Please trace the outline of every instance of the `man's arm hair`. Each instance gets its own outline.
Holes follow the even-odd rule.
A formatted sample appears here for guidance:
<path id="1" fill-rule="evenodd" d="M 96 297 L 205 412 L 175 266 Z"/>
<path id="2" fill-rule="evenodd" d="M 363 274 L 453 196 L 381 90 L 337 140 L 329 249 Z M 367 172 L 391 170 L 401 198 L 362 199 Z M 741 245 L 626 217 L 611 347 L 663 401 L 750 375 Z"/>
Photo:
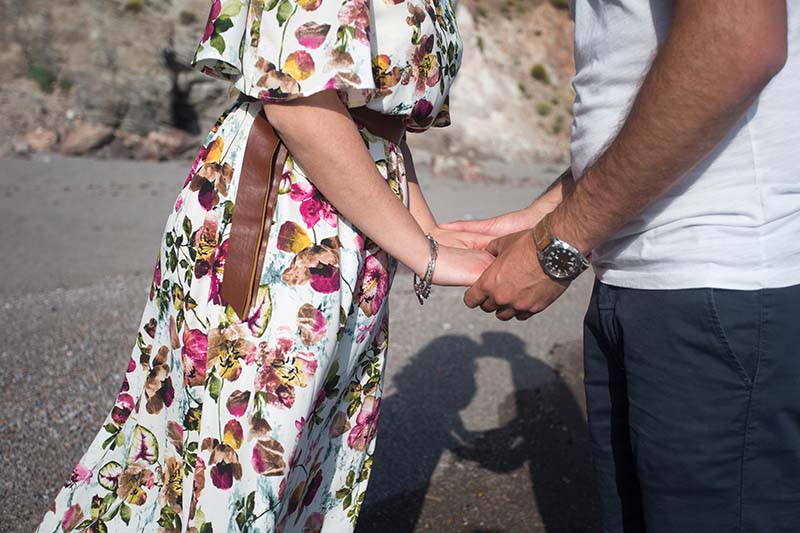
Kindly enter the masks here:
<path id="1" fill-rule="evenodd" d="M 623 125 L 605 151 L 577 182 L 574 189 L 553 212 L 551 226 L 554 234 L 586 253 L 609 238 L 626 223 L 641 212 L 709 154 L 735 126 L 769 81 L 785 64 L 787 56 L 787 20 L 785 0 L 676 0 L 671 30 L 655 57 Z"/>

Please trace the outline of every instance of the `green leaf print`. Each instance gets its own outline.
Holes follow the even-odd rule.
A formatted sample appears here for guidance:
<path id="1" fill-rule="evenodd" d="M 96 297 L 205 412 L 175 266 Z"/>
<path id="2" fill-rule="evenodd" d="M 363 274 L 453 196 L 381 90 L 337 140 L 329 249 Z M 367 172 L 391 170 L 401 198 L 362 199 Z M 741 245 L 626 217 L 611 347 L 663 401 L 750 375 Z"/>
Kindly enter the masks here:
<path id="1" fill-rule="evenodd" d="M 220 35 L 218 33 L 214 33 L 211 38 L 210 41 L 211 46 L 217 50 L 220 54 L 224 53 L 226 47 L 224 38 Z"/>
<path id="2" fill-rule="evenodd" d="M 211 523 L 207 522 L 200 527 L 199 532 L 200 533 L 213 533 L 213 527 Z"/>
<path id="3" fill-rule="evenodd" d="M 144 460 L 151 464 L 157 462 L 159 452 L 157 439 L 149 429 L 137 424 L 131 437 L 131 447 L 128 453 L 127 459 L 130 464 L 139 460 Z"/>
<path id="4" fill-rule="evenodd" d="M 250 45 L 254 47 L 258 46 L 260 38 L 260 32 L 261 24 L 260 20 L 254 20 L 251 26 L 251 38 Z"/>
<path id="5" fill-rule="evenodd" d="M 224 206 L 224 210 L 222 218 L 222 225 L 226 226 L 231 223 L 234 209 L 234 205 L 232 201 L 227 201 Z"/>
<path id="6" fill-rule="evenodd" d="M 217 34 L 221 34 L 233 27 L 233 23 L 229 17 L 223 17 L 221 16 L 215 21 L 214 26 L 214 32 Z"/>
<path id="7" fill-rule="evenodd" d="M 120 517 L 125 523 L 127 525 L 129 524 L 131 516 L 131 509 L 126 503 L 122 503 L 120 507 L 120 512 L 119 510 Z"/>
<path id="8" fill-rule="evenodd" d="M 124 469 L 119 463 L 112 461 L 103 466 L 98 472 L 98 483 L 104 488 L 111 491 L 116 490 L 119 476 L 121 475 Z"/>
<path id="9" fill-rule="evenodd" d="M 293 13 L 293 8 L 291 0 L 280 0 L 278 8 L 276 17 L 280 28 L 282 27 L 291 16 Z"/>
<path id="10" fill-rule="evenodd" d="M 265 11 L 270 11 L 276 7 L 279 1 L 280 0 L 269 0 L 265 6 Z"/>
<path id="11" fill-rule="evenodd" d="M 219 17 L 223 17 L 230 18 L 238 15 L 241 10 L 243 6 L 242 0 L 227 0 L 222 6 Z"/>
<path id="12" fill-rule="evenodd" d="M 105 449 L 111 446 L 110 449 L 114 449 L 117 444 L 117 437 L 122 434 L 118 428 L 102 443 L 102 448 Z"/>
<path id="13" fill-rule="evenodd" d="M 255 499 L 255 491 L 249 493 L 246 499 L 245 510 L 248 515 L 252 515 L 253 511 L 254 511 Z"/>
<path id="14" fill-rule="evenodd" d="M 215 402 L 218 400 L 219 396 L 222 386 L 222 380 L 212 373 L 209 379 L 208 390 L 211 397 Z"/>
<path id="15" fill-rule="evenodd" d="M 75 529 L 79 531 L 81 531 L 85 529 L 90 526 L 93 522 L 93 520 L 89 519 L 87 519 L 77 525 Z"/>
<path id="16" fill-rule="evenodd" d="M 163 527 L 167 529 L 181 529 L 181 519 L 169 505 L 167 505 L 161 509 L 160 517 L 157 523 Z"/>
<path id="17" fill-rule="evenodd" d="M 334 361 L 326 377 L 325 388 L 326 397 L 330 397 L 336 394 L 338 391 L 339 376 L 338 375 L 339 365 L 338 361 Z"/>

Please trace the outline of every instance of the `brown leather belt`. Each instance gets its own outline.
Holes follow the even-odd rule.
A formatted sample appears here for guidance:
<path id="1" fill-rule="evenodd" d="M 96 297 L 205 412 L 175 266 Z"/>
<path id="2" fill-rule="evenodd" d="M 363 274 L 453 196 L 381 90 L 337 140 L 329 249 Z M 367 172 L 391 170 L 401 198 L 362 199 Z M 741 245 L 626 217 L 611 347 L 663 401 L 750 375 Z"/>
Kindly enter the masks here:
<path id="1" fill-rule="evenodd" d="M 262 107 L 256 116 L 246 144 L 233 213 L 228 247 L 220 293 L 223 300 L 232 307 L 242 321 L 249 317 L 252 304 L 258 291 L 271 225 L 277 203 L 278 189 L 288 151 L 274 129 L 269 123 Z M 401 118 L 388 116 L 367 108 L 362 107 L 349 110 L 354 120 L 375 135 L 399 145 L 409 164 L 411 160 L 405 140 L 405 126 Z M 240 101 L 253 101 L 246 97 L 240 97 Z"/>

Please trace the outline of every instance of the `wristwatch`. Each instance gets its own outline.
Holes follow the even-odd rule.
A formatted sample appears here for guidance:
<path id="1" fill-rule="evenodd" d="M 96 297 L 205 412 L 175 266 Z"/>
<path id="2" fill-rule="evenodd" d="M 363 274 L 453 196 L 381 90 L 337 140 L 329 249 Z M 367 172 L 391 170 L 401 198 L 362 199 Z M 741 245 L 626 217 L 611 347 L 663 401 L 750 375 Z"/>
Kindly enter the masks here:
<path id="1" fill-rule="evenodd" d="M 576 248 L 568 243 L 552 235 L 550 228 L 550 213 L 537 224 L 533 231 L 533 237 L 541 266 L 545 273 L 557 280 L 574 280 L 585 270 L 589 267 L 591 255 L 585 256 Z"/>

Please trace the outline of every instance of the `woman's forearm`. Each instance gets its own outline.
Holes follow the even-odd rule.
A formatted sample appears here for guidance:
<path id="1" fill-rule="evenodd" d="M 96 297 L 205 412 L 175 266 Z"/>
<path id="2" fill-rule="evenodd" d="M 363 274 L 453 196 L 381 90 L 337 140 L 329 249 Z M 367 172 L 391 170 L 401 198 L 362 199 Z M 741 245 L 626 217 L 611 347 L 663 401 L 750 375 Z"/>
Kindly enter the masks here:
<path id="1" fill-rule="evenodd" d="M 575 184 L 571 169 L 568 166 L 562 173 L 527 209 L 536 213 L 538 219 L 544 214 L 548 213 L 554 209 L 562 202 L 565 197 L 569 195 L 574 188 Z"/>
<path id="2" fill-rule="evenodd" d="M 412 154 L 408 145 L 404 138 L 400 146 L 403 155 L 408 189 L 409 210 L 411 214 L 425 233 L 431 232 L 436 226 L 436 221 L 434 216 L 428 205 L 420 187 Z"/>
<path id="3" fill-rule="evenodd" d="M 391 190 L 377 168 L 347 110 L 333 91 L 326 91 L 309 97 L 281 104 L 265 104 L 265 111 L 270 122 L 276 129 L 292 155 L 318 189 L 344 217 L 391 255 L 419 274 L 423 274 L 427 266 L 430 250 L 425 233 L 408 210 Z"/>

